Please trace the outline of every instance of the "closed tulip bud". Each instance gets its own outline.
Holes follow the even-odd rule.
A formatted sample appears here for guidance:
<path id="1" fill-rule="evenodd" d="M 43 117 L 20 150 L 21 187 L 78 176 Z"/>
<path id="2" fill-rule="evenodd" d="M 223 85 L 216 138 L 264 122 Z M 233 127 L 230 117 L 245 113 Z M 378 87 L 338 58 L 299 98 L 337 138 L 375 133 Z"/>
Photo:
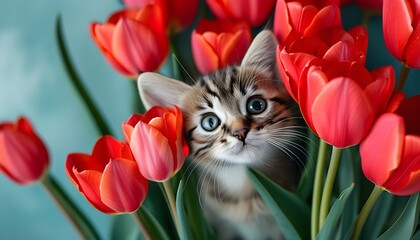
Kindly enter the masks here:
<path id="1" fill-rule="evenodd" d="M 363 172 L 366 177 L 378 186 L 383 188 L 395 195 L 411 195 L 420 192 L 420 118 L 419 110 L 420 108 L 420 94 L 402 102 L 394 112 L 389 112 L 382 115 L 377 119 L 368 135 L 362 142 L 360 146 L 361 163 Z"/>
<path id="2" fill-rule="evenodd" d="M 218 20 L 214 21 L 206 20 L 202 20 L 197 27 L 192 33 L 191 37 L 193 58 L 198 69 L 203 75 L 232 64 L 239 63 L 242 59 L 251 43 L 252 39 L 251 31 L 249 25 L 245 22 L 232 22 L 228 20 Z"/>
<path id="3" fill-rule="evenodd" d="M 385 44 L 391 54 L 400 61 L 405 63 L 409 67 L 416 68 L 420 68 L 420 54 L 419 56 L 420 48 L 420 11 L 419 13 L 420 6 L 420 2 L 413 0 L 383 0 L 383 28 Z"/>
<path id="4" fill-rule="evenodd" d="M 310 127 L 318 136 L 328 143 L 338 148 L 343 148 L 359 144 L 368 132 L 375 119 L 380 113 L 384 112 L 392 94 L 395 83 L 395 76 L 393 68 L 389 66 L 378 68 L 370 72 L 362 65 L 357 63 L 342 62 L 336 63 L 331 66 L 311 66 L 304 78 L 299 83 L 299 103 L 302 114 Z"/>
<path id="5" fill-rule="evenodd" d="M 154 71 L 160 68 L 168 56 L 169 50 L 169 45 L 165 30 L 165 26 L 161 8 L 156 5 L 147 5 L 143 8 L 139 9 L 128 9 L 120 11 L 112 15 L 105 24 L 93 23 L 90 26 L 90 31 L 93 39 L 100 50 L 108 61 L 117 71 L 126 76 L 135 79 L 141 72 L 150 71 Z"/>
<path id="6" fill-rule="evenodd" d="M 153 107 L 144 115 L 135 114 L 127 122 L 123 123 L 123 128 L 124 134 L 128 140 L 135 159 L 143 176 L 150 180 L 160 182 L 166 181 L 179 171 L 183 164 L 188 153 L 185 139 L 183 135 L 183 123 L 181 111 L 176 107 L 171 109 L 160 107 Z"/>
<path id="7" fill-rule="evenodd" d="M 13 181 L 19 184 L 27 184 L 32 183 L 41 179 L 47 171 L 49 166 L 49 158 L 47 150 L 43 142 L 42 141 L 33 129 L 29 121 L 25 118 L 21 116 L 16 123 L 6 122 L 0 124 L 0 172 L 2 172 Z"/>
<path id="8" fill-rule="evenodd" d="M 134 160 L 128 144 L 124 142 L 120 142 L 109 136 L 104 136 L 99 139 L 95 145 L 91 155 L 80 153 L 73 153 L 68 155 L 66 163 L 66 170 L 70 179 L 77 188 L 94 207 L 103 212 L 108 214 L 127 213 L 136 211 L 145 199 L 148 188 L 148 181 L 140 174 L 138 165 Z"/>

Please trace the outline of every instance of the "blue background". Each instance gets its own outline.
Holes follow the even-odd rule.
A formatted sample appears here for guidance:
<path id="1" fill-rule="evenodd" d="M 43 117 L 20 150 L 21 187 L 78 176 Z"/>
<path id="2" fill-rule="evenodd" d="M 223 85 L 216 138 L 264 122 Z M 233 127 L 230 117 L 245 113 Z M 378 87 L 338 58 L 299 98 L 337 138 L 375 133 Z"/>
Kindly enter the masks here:
<path id="1" fill-rule="evenodd" d="M 46 0 L 28 1 L 20 0 L 8 1 L 2 0 L 0 4 L 0 121 L 15 121 L 18 116 L 23 115 L 28 117 L 48 147 L 51 159 L 51 173 L 92 220 L 104 239 L 109 239 L 112 217 L 101 213 L 88 204 L 83 197 L 70 182 L 65 174 L 64 165 L 67 154 L 71 152 L 83 152 L 90 153 L 98 135 L 92 119 L 69 81 L 62 64 L 55 39 L 54 26 L 57 13 L 61 13 L 67 45 L 73 61 L 85 84 L 102 111 L 117 137 L 121 139 L 121 122 L 130 116 L 134 107 L 133 100 L 136 96 L 133 82 L 117 74 L 106 62 L 91 39 L 88 30 L 89 23 L 93 21 L 105 21 L 110 14 L 123 6 L 116 0 L 82 0 L 62 1 Z M 78 235 L 70 224 L 39 184 L 19 187 L 0 174 L 0 239 L 77 239 Z M 372 68 L 389 64 L 394 64 L 398 76 L 399 63 L 390 56 L 386 49 L 382 38 L 380 17 L 373 17 L 369 25 L 370 38 L 367 67 Z M 420 93 L 418 81 L 420 81 L 419 70 L 412 70 L 405 89 L 409 96 Z M 348 26 L 361 20 L 361 12 L 351 7 L 346 9 L 343 19 Z"/>

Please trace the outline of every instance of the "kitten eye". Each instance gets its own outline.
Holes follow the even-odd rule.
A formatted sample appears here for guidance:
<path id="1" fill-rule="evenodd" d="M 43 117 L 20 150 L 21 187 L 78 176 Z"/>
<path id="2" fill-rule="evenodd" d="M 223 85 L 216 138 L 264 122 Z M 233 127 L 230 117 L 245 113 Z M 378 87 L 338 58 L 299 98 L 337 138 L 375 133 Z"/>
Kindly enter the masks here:
<path id="1" fill-rule="evenodd" d="M 201 125 L 204 130 L 208 131 L 212 131 L 216 129 L 220 124 L 220 120 L 215 114 L 211 113 L 203 117 L 201 121 Z"/>
<path id="2" fill-rule="evenodd" d="M 259 96 L 253 96 L 249 98 L 247 102 L 247 112 L 252 115 L 261 113 L 266 110 L 267 104 L 266 100 Z"/>

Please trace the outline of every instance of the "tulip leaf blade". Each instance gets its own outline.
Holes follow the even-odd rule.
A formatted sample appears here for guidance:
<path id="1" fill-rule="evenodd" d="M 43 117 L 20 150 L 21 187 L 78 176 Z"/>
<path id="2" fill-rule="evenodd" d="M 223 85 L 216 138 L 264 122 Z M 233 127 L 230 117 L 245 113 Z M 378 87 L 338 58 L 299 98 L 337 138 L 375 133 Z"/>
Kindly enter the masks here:
<path id="1" fill-rule="evenodd" d="M 249 169 L 248 174 L 249 178 L 259 193 L 276 220 L 283 232 L 285 239 L 309 239 L 310 232 L 308 228 L 310 225 L 310 209 L 298 196 L 284 189 L 253 169 Z"/>
<path id="2" fill-rule="evenodd" d="M 199 199 L 197 188 L 198 179 L 196 171 L 193 169 L 189 171 L 185 171 L 183 176 L 188 176 L 184 177 L 185 181 L 183 193 L 184 195 L 184 204 L 188 219 L 193 219 L 193 221 L 190 221 L 190 226 L 192 234 L 195 239 L 208 240 L 215 239 L 214 235 L 213 230 L 207 222 L 204 217 L 201 205 Z"/>
<path id="3" fill-rule="evenodd" d="M 187 217 L 184 206 L 184 199 L 183 192 L 182 192 L 184 188 L 184 180 L 181 180 L 179 184 L 176 196 L 176 204 L 177 218 L 178 218 L 180 238 L 183 239 L 193 239 L 191 230 L 189 227 L 189 225 Z"/>
<path id="4" fill-rule="evenodd" d="M 170 240 L 169 235 L 168 237 L 167 233 L 159 222 L 153 215 L 145 206 L 141 206 L 137 211 L 138 212 L 133 214 L 138 214 L 139 217 L 147 229 L 150 236 L 153 239 Z"/>
<path id="5" fill-rule="evenodd" d="M 71 82 L 77 91 L 91 115 L 101 135 L 113 135 L 111 130 L 106 121 L 103 115 L 100 111 L 98 107 L 82 82 L 81 78 L 72 62 L 71 58 L 66 46 L 63 30 L 61 16 L 59 13 L 56 18 L 55 25 L 55 33 L 56 39 L 58 46 L 59 53 L 65 69 Z"/>
<path id="6" fill-rule="evenodd" d="M 329 213 L 323 226 L 317 236 L 316 239 L 335 239 L 335 234 L 337 233 L 337 229 L 340 230 L 338 227 L 339 222 L 345 208 L 347 201 L 349 197 L 353 191 L 354 187 L 354 183 L 352 185 L 343 191 L 338 198 L 334 203 Z"/>
<path id="7" fill-rule="evenodd" d="M 419 216 L 420 208 L 420 202 L 419 193 L 411 196 L 406 206 L 401 214 L 394 224 L 384 233 L 377 240 L 398 239 L 410 239 L 415 230 L 417 226 Z"/>

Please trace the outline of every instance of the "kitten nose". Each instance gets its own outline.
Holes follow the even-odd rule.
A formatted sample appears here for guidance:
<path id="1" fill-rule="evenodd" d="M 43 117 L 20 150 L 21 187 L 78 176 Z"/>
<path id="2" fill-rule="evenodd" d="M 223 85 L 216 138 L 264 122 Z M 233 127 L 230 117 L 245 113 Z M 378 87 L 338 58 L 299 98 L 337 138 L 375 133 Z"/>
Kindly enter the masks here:
<path id="1" fill-rule="evenodd" d="M 235 137 L 241 141 L 244 141 L 249 131 L 249 129 L 247 128 L 242 128 L 240 129 L 234 130 L 232 134 Z"/>

